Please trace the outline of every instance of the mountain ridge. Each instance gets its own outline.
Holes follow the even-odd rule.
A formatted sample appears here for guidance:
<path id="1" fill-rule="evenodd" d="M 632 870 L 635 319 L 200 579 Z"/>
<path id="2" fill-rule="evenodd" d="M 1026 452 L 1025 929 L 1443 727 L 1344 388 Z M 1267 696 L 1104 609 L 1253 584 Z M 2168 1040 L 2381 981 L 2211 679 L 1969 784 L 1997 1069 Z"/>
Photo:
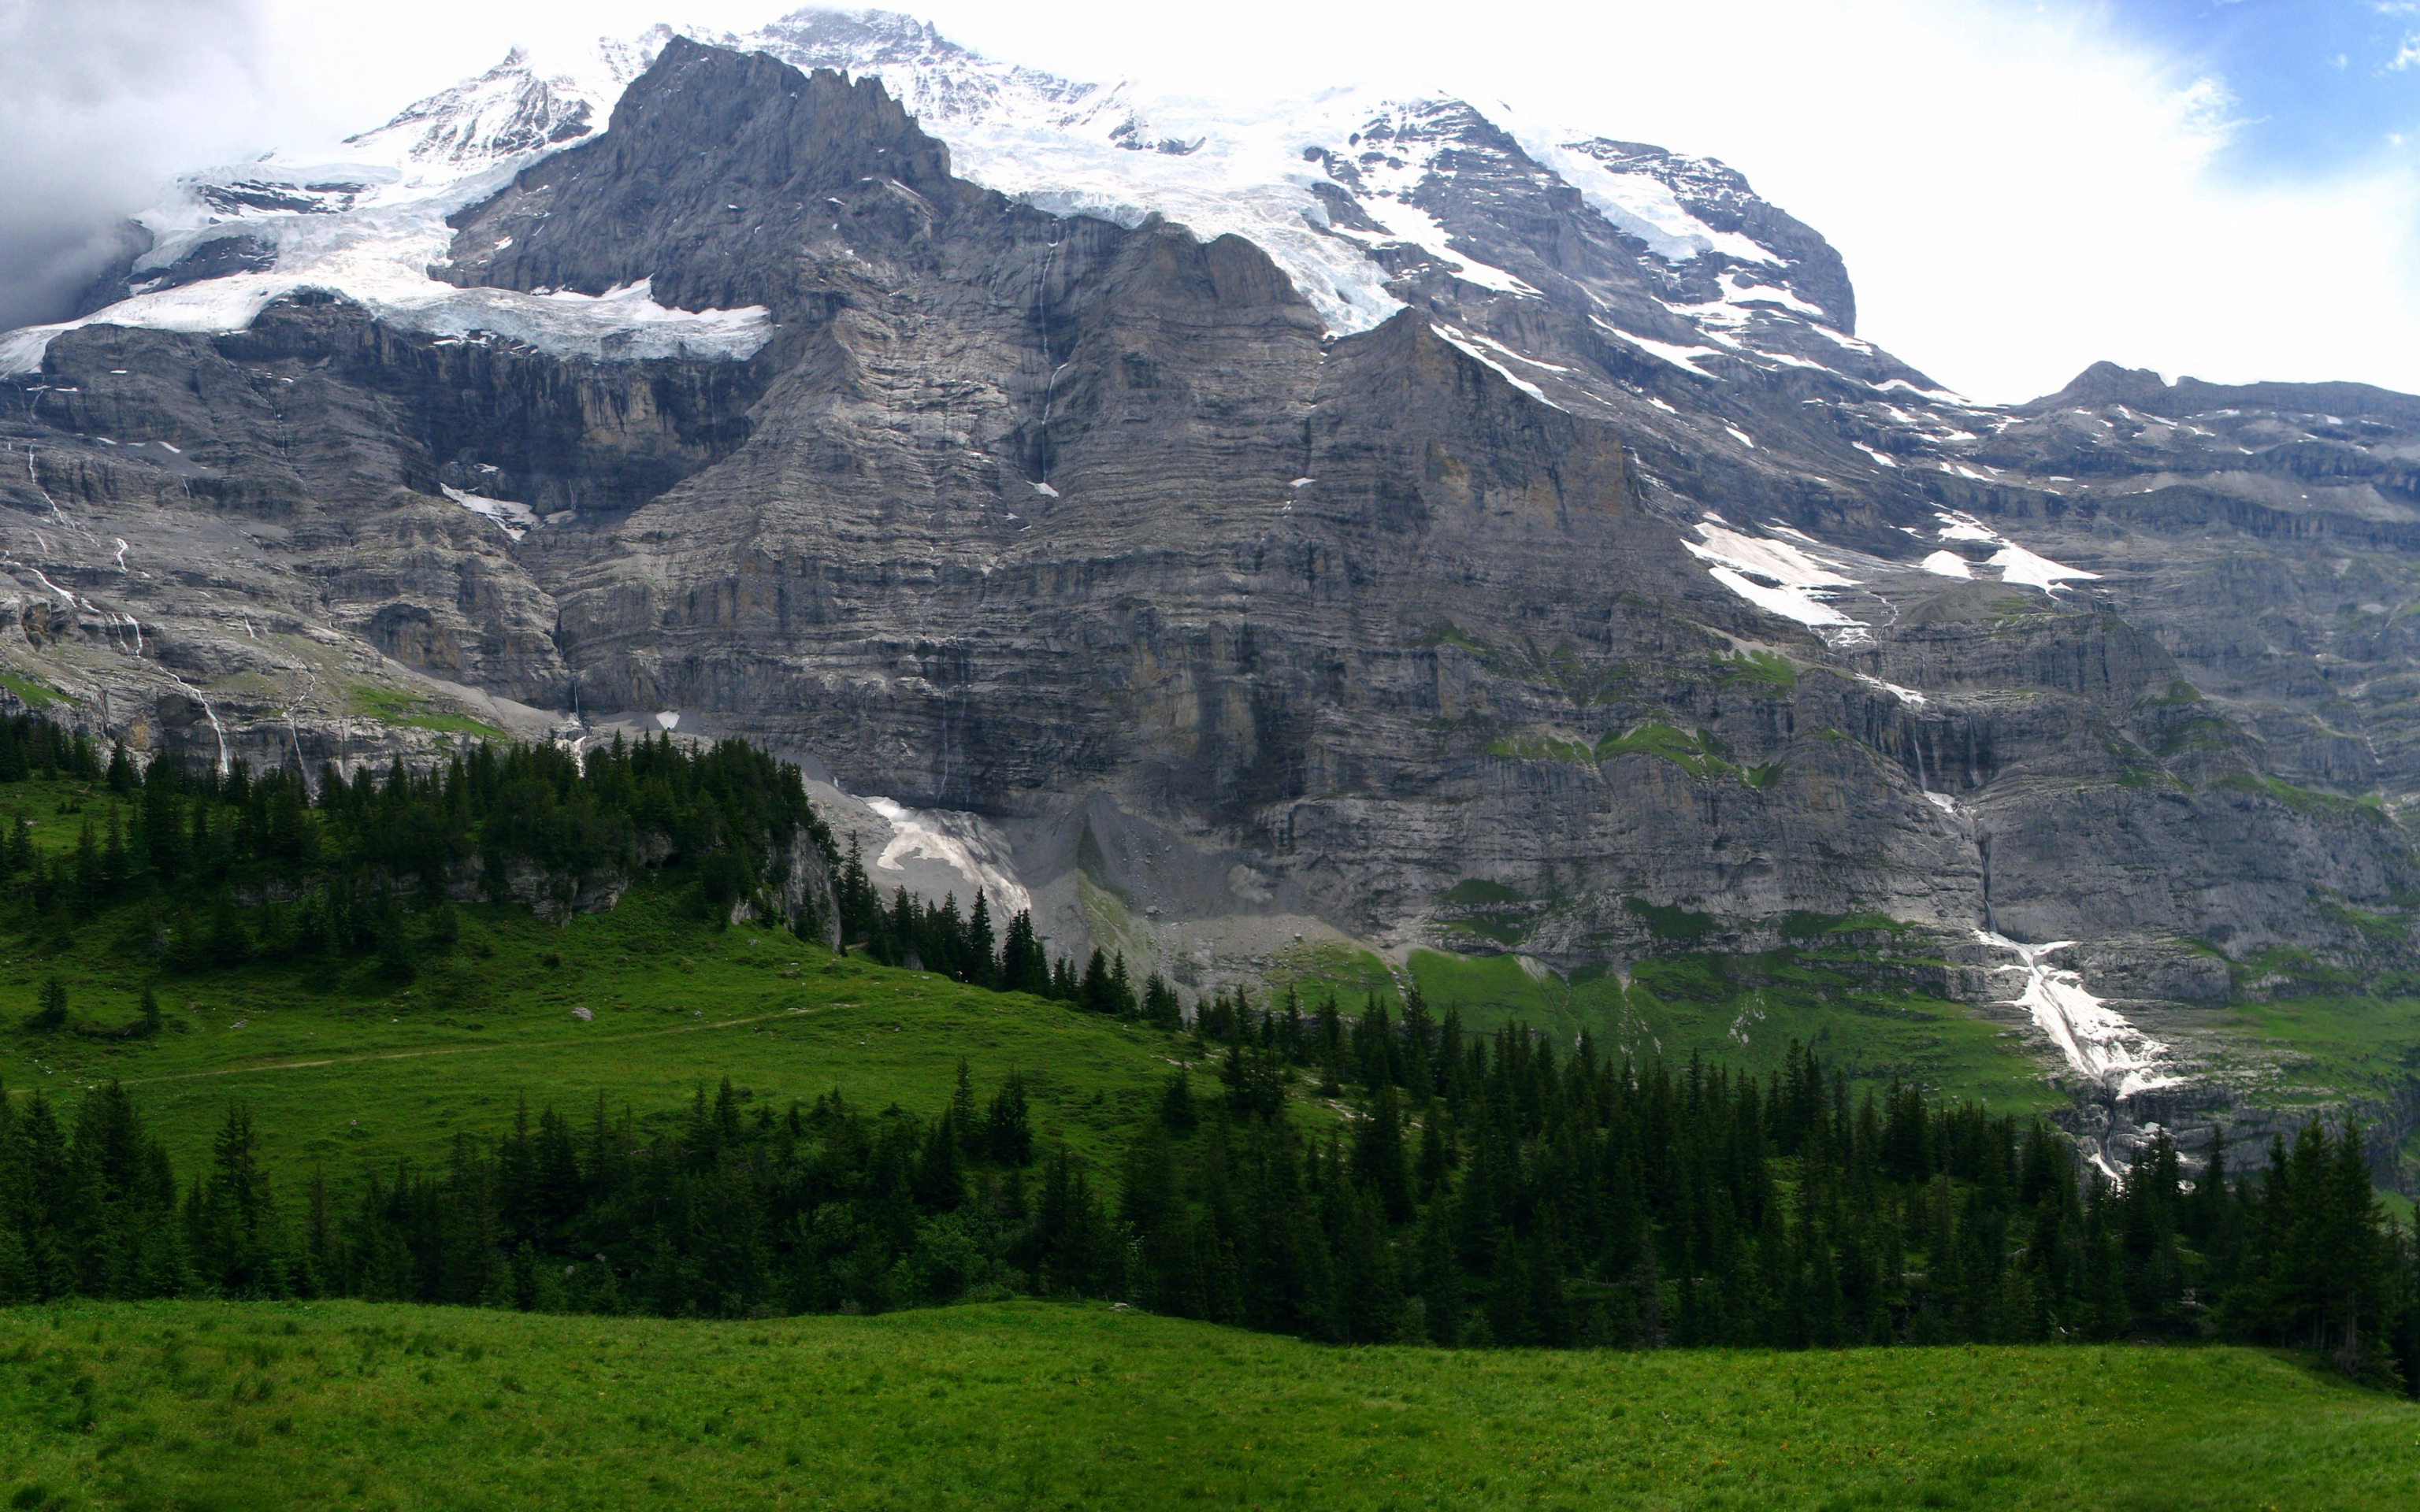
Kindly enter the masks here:
<path id="1" fill-rule="evenodd" d="M 305 765 L 434 750 L 446 717 L 573 743 L 642 727 L 750 736 L 806 762 L 836 820 L 932 894 L 984 884 L 960 832 L 1013 874 L 1061 945 L 1107 939 L 1204 995 L 1304 949 L 1506 950 L 1570 981 L 1682 948 L 1770 949 L 1794 918 L 1883 915 L 1918 930 L 1963 998 L 2024 1036 L 2117 1138 L 2284 1096 L 2282 1075 L 2231 1030 L 2224 1007 L 2296 959 L 2376 977 L 2410 961 L 2420 870 L 2398 813 L 2420 790 L 2420 690 L 2404 628 L 2420 516 L 2420 401 L 2352 385 L 2213 387 L 2099 365 L 2028 406 L 1970 405 L 1854 335 L 1854 294 L 1836 252 L 1721 165 L 1606 138 L 1505 128 L 1463 101 L 1339 102 L 1316 119 L 1210 123 L 1168 105 L 974 58 L 905 18 L 799 12 L 738 49 L 660 32 L 598 66 L 637 65 L 598 131 L 523 59 L 392 127 L 442 162 L 287 184 L 154 249 L 165 269 L 247 236 L 273 260 L 137 295 L 78 325 L 11 333 L 1 472 L 16 667 L 98 731 L 183 757 Z M 537 146 L 464 156 L 459 123 Z M 1465 884 L 1510 895 L 1472 913 Z"/>

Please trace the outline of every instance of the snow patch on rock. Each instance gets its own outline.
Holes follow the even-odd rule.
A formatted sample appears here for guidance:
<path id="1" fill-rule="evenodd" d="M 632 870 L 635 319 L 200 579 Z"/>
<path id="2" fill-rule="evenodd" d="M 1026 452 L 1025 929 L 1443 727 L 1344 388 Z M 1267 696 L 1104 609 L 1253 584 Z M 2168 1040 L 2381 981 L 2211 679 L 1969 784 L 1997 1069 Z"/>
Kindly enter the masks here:
<path id="1" fill-rule="evenodd" d="M 2015 953 L 2020 963 L 1998 969 L 2024 975 L 2024 988 L 2013 1003 L 2024 1007 L 2074 1071 L 2118 1098 L 2176 1086 L 2183 1079 L 2164 1065 L 2170 1046 L 2147 1035 L 2083 987 L 2079 972 L 2050 965 L 2050 956 L 2073 947 L 2072 940 L 2028 946 L 1989 931 L 1977 931 L 1976 937 L 1988 946 Z"/>
<path id="2" fill-rule="evenodd" d="M 521 540 L 529 530 L 538 527 L 539 521 L 530 507 L 523 503 L 481 496 L 441 485 L 443 494 L 465 510 L 482 517 L 496 524 L 507 537 L 516 542 Z"/>
<path id="3" fill-rule="evenodd" d="M 351 300 L 391 324 L 444 337 L 491 333 L 564 356 L 606 360 L 677 357 L 744 360 L 769 341 L 773 329 L 764 308 L 688 312 L 659 305 L 645 280 L 596 296 L 456 287 L 429 275 L 444 258 L 454 234 L 446 217 L 500 191 L 521 170 L 602 129 L 621 88 L 651 61 L 670 33 L 659 27 L 635 42 L 604 41 L 560 71 L 544 72 L 518 49 L 487 75 L 418 101 L 383 127 L 326 147 L 188 175 L 163 204 L 135 216 L 155 244 L 135 265 L 136 293 L 76 320 L 0 334 L 0 373 L 38 372 L 50 341 L 62 332 L 95 323 L 204 335 L 245 329 L 271 302 L 302 290 L 325 290 Z M 162 283 L 178 261 L 214 241 L 238 238 L 268 249 L 269 266 L 171 287 L 146 286 Z"/>
<path id="4" fill-rule="evenodd" d="M 1940 539 L 1972 541 L 1995 546 L 1996 551 L 1983 565 L 2001 568 L 2001 581 L 2036 588 L 2054 595 L 2071 582 L 2099 580 L 2099 574 L 2064 565 L 2017 545 L 1963 512 L 1938 511 L 1935 517 L 1942 522 L 1937 533 Z M 1949 556 L 1963 567 L 1967 564 L 1945 550 L 1927 558 L 1924 565 L 1928 571 L 1942 571 L 1945 576 L 1972 577 L 1972 571 L 1947 572 L 1934 564 L 1937 560 Z"/>
<path id="5" fill-rule="evenodd" d="M 946 810 L 914 810 L 884 796 L 864 799 L 865 806 L 891 826 L 892 834 L 871 864 L 870 870 L 905 872 L 907 861 L 922 858 L 952 869 L 969 884 L 968 894 L 960 899 L 962 912 L 971 907 L 973 889 L 980 888 L 991 896 L 994 917 L 1002 921 L 1032 907 L 1031 895 L 1016 879 L 1005 837 L 976 814 Z"/>

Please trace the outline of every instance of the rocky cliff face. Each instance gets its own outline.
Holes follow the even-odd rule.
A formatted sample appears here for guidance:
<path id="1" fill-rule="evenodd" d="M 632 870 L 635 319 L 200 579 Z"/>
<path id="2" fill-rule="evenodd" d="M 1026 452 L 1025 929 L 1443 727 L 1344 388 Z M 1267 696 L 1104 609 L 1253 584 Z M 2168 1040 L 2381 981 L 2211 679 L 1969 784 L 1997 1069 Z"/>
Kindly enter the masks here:
<path id="1" fill-rule="evenodd" d="M 800 14 L 736 48 L 659 35 L 584 114 L 573 81 L 482 79 L 484 112 L 425 106 L 406 135 L 454 166 L 353 242 L 356 208 L 263 193 L 234 231 L 159 242 L 166 258 L 248 237 L 241 270 L 143 292 L 74 326 L 0 337 L 0 538 L 8 662 L 95 728 L 192 759 L 310 762 L 437 746 L 471 724 L 571 739 L 630 725 L 764 739 L 857 795 L 844 824 L 933 873 L 1029 890 L 1056 942 L 1111 937 L 1206 990 L 1289 938 L 1521 951 L 1553 968 L 1621 966 L 1657 948 L 1658 910 L 1701 915 L 1715 947 L 1761 948 L 1793 917 L 1881 913 L 1920 927 L 1981 1001 L 2029 995 L 2020 1019 L 2112 1044 L 2228 990 L 2228 968 L 2279 946 L 2357 966 L 2404 956 L 2420 871 L 2399 816 L 2420 787 L 2410 606 L 2420 542 L 2420 400 L 2344 385 L 2220 388 L 2099 367 L 2033 406 L 1970 406 L 1854 335 L 1854 299 L 1838 254 L 1723 165 L 1611 139 L 1502 128 L 1460 100 L 1364 101 L 1234 141 L 1124 97 L 973 59 L 912 23 Z M 2149 1096 L 2172 1076 L 2136 1051 L 2070 1071 L 2111 1095 Z M 2073 1001 L 2008 941 L 2077 939 Z M 1061 181 L 1012 148 L 1040 133 L 1063 147 Z"/>

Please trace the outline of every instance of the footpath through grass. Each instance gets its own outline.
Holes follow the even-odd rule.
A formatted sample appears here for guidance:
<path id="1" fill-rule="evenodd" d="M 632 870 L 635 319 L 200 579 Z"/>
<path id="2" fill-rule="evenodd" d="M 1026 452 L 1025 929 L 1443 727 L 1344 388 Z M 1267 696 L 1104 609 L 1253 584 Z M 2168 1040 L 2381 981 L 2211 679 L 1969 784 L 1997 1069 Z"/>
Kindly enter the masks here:
<path id="1" fill-rule="evenodd" d="M 1951 1349 L 1802 1354 L 1452 1352 L 1409 1349 L 1335 1350 L 1090 1305 L 1000 1304 L 871 1318 L 709 1323 L 366 1305 L 181 1303 L 72 1305 L 0 1314 L 0 1488 L 16 1507 L 187 1507 L 1151 1506 L 1779 1508 L 2398 1509 L 2420 1504 L 2420 1407 L 2342 1384 L 2287 1358 L 2233 1349 Z"/>

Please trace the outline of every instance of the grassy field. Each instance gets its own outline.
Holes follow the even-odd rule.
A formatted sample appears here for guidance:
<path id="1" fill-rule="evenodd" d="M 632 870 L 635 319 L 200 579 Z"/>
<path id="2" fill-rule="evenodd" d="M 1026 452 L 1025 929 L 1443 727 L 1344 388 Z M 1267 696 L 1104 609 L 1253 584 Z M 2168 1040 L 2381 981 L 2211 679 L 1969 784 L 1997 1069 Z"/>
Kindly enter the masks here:
<path id="1" fill-rule="evenodd" d="M 14 1507 L 1101 1506 L 1803 1508 L 2350 1509 L 2420 1505 L 2420 1407 L 2343 1385 L 2290 1360 L 2242 1350 L 2071 1349 L 1624 1355 L 1329 1349 L 1094 1306 L 1008 1303 L 891 1316 L 723 1323 L 593 1319 L 359 1304 L 158 1304 L 0 1311 L 0 1490 Z"/>
<path id="2" fill-rule="evenodd" d="M 1627 984 L 1610 976 L 1568 981 L 1550 973 L 1532 976 L 1514 955 L 1468 956 L 1416 949 L 1409 958 L 1409 973 L 1435 1011 L 1457 1005 L 1468 1026 L 1486 1030 L 1514 1021 L 1571 1036 L 1585 1028 L 1608 1047 L 1681 1061 L 1699 1052 L 1711 1060 L 1763 1072 L 1778 1065 L 1793 1038 L 1859 1080 L 1877 1083 L 1897 1076 L 1948 1095 L 1979 1100 L 1998 1111 L 2024 1112 L 2063 1104 L 2047 1084 L 2041 1064 L 2019 1039 L 1962 1003 L 1861 981 L 1857 974 L 1810 949 L 1759 963 L 1751 973 L 1719 958 L 1692 955 L 1639 962 Z"/>
<path id="3" fill-rule="evenodd" d="M 1695 1052 L 1724 1064 L 1761 1072 L 1779 1067 L 1793 1038 L 1864 1084 L 1898 1077 L 1951 1096 L 1977 1099 L 2002 1112 L 2046 1110 L 2066 1102 L 2048 1086 L 2045 1062 L 2019 1036 L 1959 1002 L 1864 980 L 1875 964 L 1845 950 L 1799 949 L 1745 963 L 1699 953 L 1637 962 L 1627 982 L 1607 975 L 1569 978 L 1525 966 L 1517 954 L 1468 955 L 1415 949 L 1399 973 L 1371 952 L 1330 944 L 1287 951 L 1276 964 L 1273 1002 L 1290 986 L 1308 1006 L 1332 993 L 1344 1011 L 1357 1015 L 1373 995 L 1399 1012 L 1404 980 L 1416 985 L 1434 1014 L 1455 1008 L 1467 1028 L 1483 1034 L 1516 1023 L 1569 1041 L 1585 1030 L 1605 1049 L 1684 1061 Z"/>
<path id="4" fill-rule="evenodd" d="M 62 1101 L 104 1079 L 119 1079 L 184 1165 L 235 1100 L 254 1109 L 267 1158 L 287 1172 L 318 1163 L 341 1175 L 363 1161 L 433 1154 L 463 1130 L 486 1139 L 504 1131 L 518 1098 L 582 1115 L 599 1093 L 644 1115 L 669 1113 L 723 1077 L 778 1107 L 836 1088 L 863 1106 L 902 1105 L 929 1116 L 947 1101 L 961 1055 L 984 1097 L 1013 1069 L 1027 1078 L 1037 1135 L 1094 1155 L 1152 1098 L 1191 1041 L 1018 995 L 996 994 L 829 954 L 777 931 L 709 928 L 659 893 L 634 891 L 614 910 L 555 928 L 514 908 L 463 907 L 460 942 L 403 987 L 380 978 L 372 963 L 257 964 L 231 971 L 165 979 L 124 941 L 124 918 L 86 927 L 65 951 L 34 960 L 14 941 L 0 987 L 0 1080 L 20 1095 L 36 1087 Z M 120 1040 L 23 1029 L 41 980 L 55 973 L 85 1026 L 107 1027 L 133 1022 L 144 984 L 156 982 L 167 1027 L 155 1038 Z"/>
<path id="5" fill-rule="evenodd" d="M 2359 995 L 2310 995 L 2231 1004 L 2223 1013 L 2221 1031 L 2241 1040 L 2256 1057 L 2265 1052 L 2282 1060 L 2276 1100 L 2290 1103 L 2299 1094 L 2311 1101 L 2326 1101 L 2341 1095 L 2391 1097 L 2420 1077 L 2420 998 Z"/>

